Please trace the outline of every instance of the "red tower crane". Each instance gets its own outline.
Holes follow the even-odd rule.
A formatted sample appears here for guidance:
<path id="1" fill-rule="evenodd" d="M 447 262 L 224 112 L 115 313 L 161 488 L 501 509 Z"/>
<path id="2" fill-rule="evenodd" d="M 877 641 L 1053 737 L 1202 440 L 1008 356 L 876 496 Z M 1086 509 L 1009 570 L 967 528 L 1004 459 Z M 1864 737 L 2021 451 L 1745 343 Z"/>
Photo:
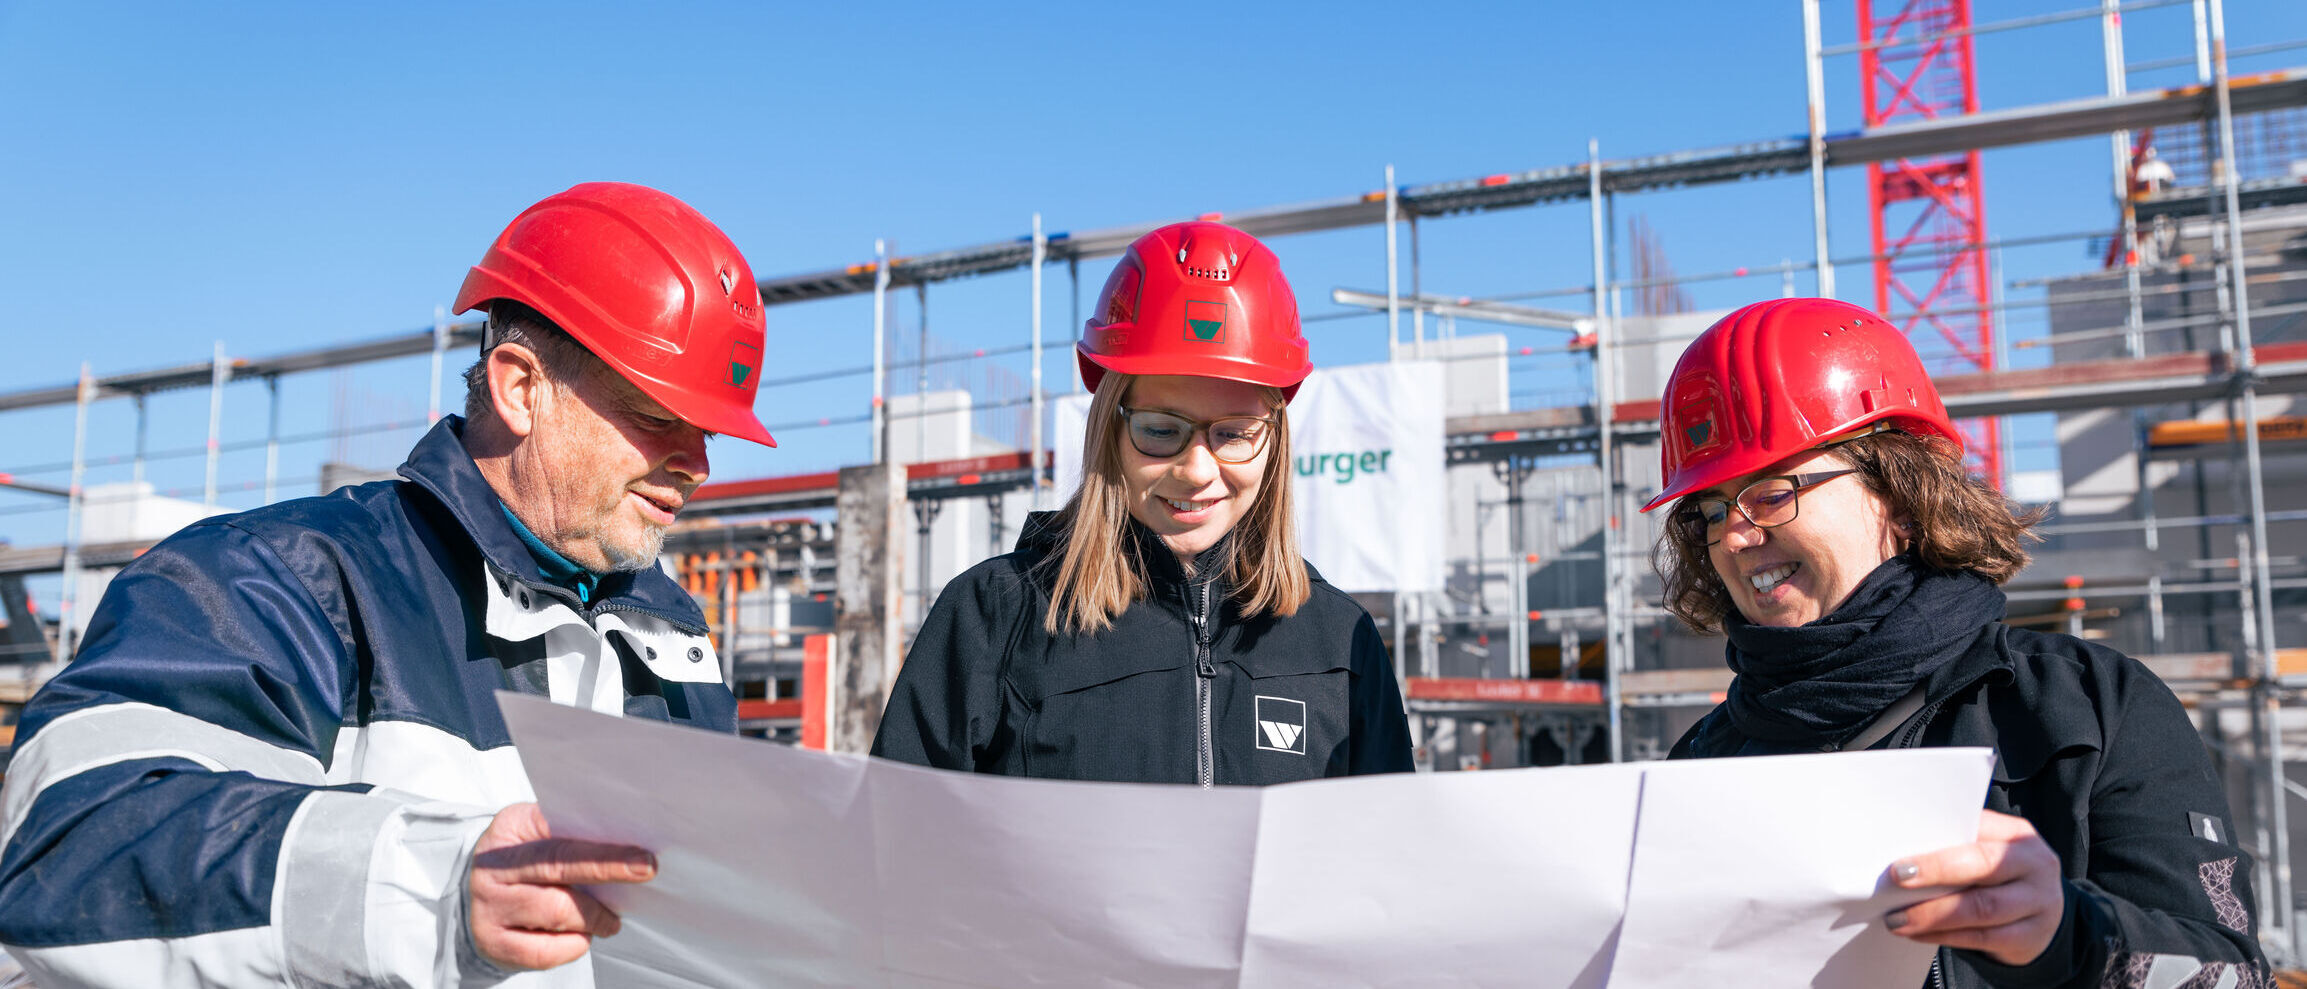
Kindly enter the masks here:
<path id="1" fill-rule="evenodd" d="M 1994 325 L 1989 307 L 1992 285 L 1986 242 L 1986 221 L 1979 152 L 1973 150 L 1944 157 L 1868 164 L 1876 309 L 1908 333 L 1934 373 L 1967 373 L 1994 369 Z M 1865 127 L 1978 112 L 1969 0 L 1904 0 L 1883 4 L 1893 15 L 1877 18 L 1875 0 L 1856 0 Z M 1999 428 L 1994 418 L 1961 421 L 1972 467 L 1998 486 L 2002 483 Z"/>

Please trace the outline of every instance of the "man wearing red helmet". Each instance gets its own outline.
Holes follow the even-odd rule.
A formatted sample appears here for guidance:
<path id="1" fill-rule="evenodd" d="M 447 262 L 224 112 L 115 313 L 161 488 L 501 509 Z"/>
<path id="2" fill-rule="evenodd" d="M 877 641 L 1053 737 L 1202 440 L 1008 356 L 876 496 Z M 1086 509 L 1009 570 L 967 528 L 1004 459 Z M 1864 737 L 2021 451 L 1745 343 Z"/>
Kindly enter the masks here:
<path id="1" fill-rule="evenodd" d="M 1079 347 L 1079 366 L 1092 392 L 1081 485 L 1063 510 L 1031 517 L 1016 551 L 978 565 L 948 584 L 918 634 L 895 686 L 872 751 L 877 755 L 946 769 L 1085 780 L 1251 784 L 1412 769 L 1407 724 L 1390 660 L 1368 615 L 1299 557 L 1291 508 L 1287 404 L 1311 369 L 1294 297 L 1272 252 L 1253 237 L 1219 223 L 1195 222 L 1161 227 L 1132 244 L 1105 284 Z"/>
<path id="2" fill-rule="evenodd" d="M 545 199 L 519 214 L 469 273 L 455 308 L 489 313 L 482 358 L 467 372 L 466 417 L 447 416 L 413 449 L 400 477 L 197 523 L 156 546 L 111 582 L 77 658 L 26 706 L 0 807 L 0 938 L 40 984 L 591 985 L 589 938 L 614 933 L 619 921 L 577 885 L 647 880 L 656 866 L 646 850 L 551 839 L 493 699 L 504 688 L 608 713 L 734 730 L 734 708 L 696 603 L 654 565 L 665 530 L 708 471 L 705 438 L 718 433 L 771 443 L 752 410 L 763 345 L 762 312 L 748 265 L 720 230 L 679 200 L 643 186 L 592 182 Z"/>
<path id="3" fill-rule="evenodd" d="M 2035 513 L 2022 513 L 1962 466 L 1962 440 L 1910 343 L 1876 313 L 1829 299 L 1783 299 L 1737 309 L 1693 340 L 1670 377 L 1662 405 L 1663 490 L 1644 510 L 1673 504 L 1656 556 L 1669 610 L 1699 632 L 1725 631 L 1734 680 L 1725 700 L 1679 740 L 1671 757 L 1712 757 L 1926 746 L 1992 746 L 1999 756 L 1976 842 L 1899 861 L 1887 870 L 1896 887 L 1945 891 L 1890 913 L 1891 932 L 1941 947 L 1928 986 L 2029 987 L 2272 984 L 2253 934 L 2249 865 L 2233 839 L 2225 796 L 2200 738 L 2173 693 L 2139 662 L 2096 643 L 2004 625 L 2002 583 L 2023 568 Z"/>

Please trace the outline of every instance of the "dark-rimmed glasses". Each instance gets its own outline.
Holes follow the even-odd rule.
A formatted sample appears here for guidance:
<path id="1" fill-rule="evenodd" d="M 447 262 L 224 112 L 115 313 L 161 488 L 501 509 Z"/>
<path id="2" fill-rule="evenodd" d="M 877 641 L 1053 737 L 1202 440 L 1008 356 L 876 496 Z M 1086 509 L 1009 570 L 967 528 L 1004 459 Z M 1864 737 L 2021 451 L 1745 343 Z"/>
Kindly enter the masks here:
<path id="1" fill-rule="evenodd" d="M 1838 477 L 1858 472 L 1857 467 L 1826 471 L 1765 476 L 1752 481 L 1730 499 L 1706 497 L 1693 499 L 1692 513 L 1704 526 L 1709 545 L 1717 541 L 1733 508 L 1756 528 L 1769 528 L 1783 525 L 1799 517 L 1800 492 Z"/>
<path id="2" fill-rule="evenodd" d="M 1122 407 L 1119 411 L 1132 446 L 1141 454 L 1155 459 L 1168 459 L 1184 452 L 1197 432 L 1202 434 L 1213 457 L 1221 463 L 1238 464 L 1253 460 L 1262 452 L 1274 427 L 1272 420 L 1266 417 L 1226 417 L 1213 420 L 1197 420 L 1168 412 Z"/>

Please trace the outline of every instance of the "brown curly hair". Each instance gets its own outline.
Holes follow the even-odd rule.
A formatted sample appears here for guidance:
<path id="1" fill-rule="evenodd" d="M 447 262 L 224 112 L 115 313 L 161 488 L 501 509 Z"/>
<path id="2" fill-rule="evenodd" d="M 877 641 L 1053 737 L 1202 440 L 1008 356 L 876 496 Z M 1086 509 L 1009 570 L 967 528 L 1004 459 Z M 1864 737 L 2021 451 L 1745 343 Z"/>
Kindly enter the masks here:
<path id="1" fill-rule="evenodd" d="M 1945 438 L 1884 430 L 1834 444 L 1836 452 L 1853 467 L 1866 487 L 1886 504 L 1889 518 L 1904 521 L 1905 549 L 1927 568 L 1945 572 L 1970 570 L 2000 584 L 2017 574 L 2030 560 L 2024 544 L 2041 538 L 2030 530 L 2048 513 L 2043 507 L 2024 511 L 1983 480 L 1967 473 L 1958 449 Z M 1717 631 L 1735 604 L 1709 558 L 1705 526 L 1688 496 L 1671 508 L 1653 555 L 1653 567 L 1664 584 L 1664 608 L 1692 629 L 1705 634 Z"/>

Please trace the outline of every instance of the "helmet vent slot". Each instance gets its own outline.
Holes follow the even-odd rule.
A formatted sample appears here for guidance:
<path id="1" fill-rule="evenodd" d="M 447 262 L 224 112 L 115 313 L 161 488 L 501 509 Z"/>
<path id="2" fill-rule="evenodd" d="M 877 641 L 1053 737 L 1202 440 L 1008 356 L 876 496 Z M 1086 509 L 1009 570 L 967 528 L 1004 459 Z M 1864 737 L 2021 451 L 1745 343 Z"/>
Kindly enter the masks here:
<path id="1" fill-rule="evenodd" d="M 1186 273 L 1193 276 L 1219 281 L 1225 281 L 1230 280 L 1230 270 L 1224 267 L 1212 268 L 1201 268 L 1188 265 L 1184 267 Z"/>

